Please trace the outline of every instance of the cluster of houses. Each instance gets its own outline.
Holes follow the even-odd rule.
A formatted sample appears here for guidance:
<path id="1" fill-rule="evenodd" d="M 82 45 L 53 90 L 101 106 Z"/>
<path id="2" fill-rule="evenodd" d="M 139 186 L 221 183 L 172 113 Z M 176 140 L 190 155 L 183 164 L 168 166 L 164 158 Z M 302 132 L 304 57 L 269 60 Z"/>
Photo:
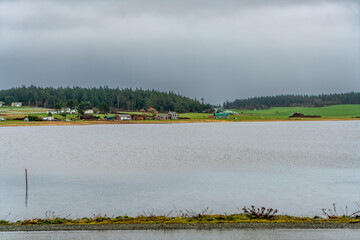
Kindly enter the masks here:
<path id="1" fill-rule="evenodd" d="M 59 110 L 51 110 L 47 111 L 47 114 L 65 114 L 63 113 L 70 114 L 78 114 L 78 110 L 77 109 L 73 109 L 66 107 L 68 108 L 63 108 Z M 94 111 L 91 109 L 86 109 L 88 110 L 84 110 L 84 114 L 94 114 Z"/>
<path id="2" fill-rule="evenodd" d="M 123 121 L 130 120 L 142 120 L 147 119 L 147 117 L 143 115 L 139 114 L 117 114 L 114 116 L 106 116 L 105 115 L 104 120 L 119 120 Z M 158 120 L 173 120 L 178 119 L 178 114 L 175 112 L 170 112 L 167 114 L 160 114 L 158 115 L 153 119 Z M 65 108 L 60 109 L 62 110 L 51 110 L 47 111 L 48 116 L 49 115 L 58 114 L 64 114 L 62 113 L 71 114 L 76 114 L 79 112 L 75 109 Z M 44 120 L 49 121 L 53 121 L 57 120 L 54 117 L 50 116 L 49 117 L 45 117 L 41 119 Z M 91 109 L 84 111 L 84 114 L 88 114 L 91 115 L 95 112 Z M 98 116 L 94 116 L 94 119 L 99 118 Z"/>
<path id="3" fill-rule="evenodd" d="M 121 121 L 128 120 L 143 120 L 148 118 L 144 115 L 136 114 L 118 114 L 114 116 L 110 116 L 103 118 L 106 120 L 123 120 Z M 78 110 L 67 107 L 56 110 L 48 110 L 47 113 L 50 116 L 42 118 L 42 120 L 51 121 L 57 120 L 50 115 L 59 114 L 78 114 Z M 228 110 L 224 111 L 218 108 L 212 109 L 207 109 L 202 113 L 213 113 L 208 118 L 229 118 L 229 115 L 233 115 L 237 113 Z M 173 120 L 178 119 L 178 113 L 169 111 L 167 114 L 159 114 L 153 118 L 156 120 Z M 22 107 L 22 102 L 12 102 L 11 105 L 13 107 Z M 84 110 L 84 114 L 94 114 L 94 109 L 88 109 Z M 6 102 L 0 101 L 0 107 L 5 105 Z"/>
<path id="4" fill-rule="evenodd" d="M 135 114 L 120 114 L 116 115 L 115 119 L 120 120 L 143 120 L 145 119 L 143 115 Z M 167 114 L 160 114 L 154 117 L 156 118 L 153 119 L 158 120 L 173 120 L 178 119 L 178 114 L 175 112 L 170 112 Z"/>
<path id="5" fill-rule="evenodd" d="M 130 120 L 140 120 L 149 119 L 149 117 L 141 114 L 118 114 L 114 116 L 108 116 L 103 119 L 108 120 L 119 120 L 123 121 Z M 78 114 L 78 110 L 67 107 L 65 107 L 58 110 L 47 110 L 48 117 L 43 117 L 42 120 L 49 121 L 53 121 L 57 120 L 51 115 L 58 114 Z M 210 113 L 209 118 L 229 118 L 229 115 L 233 115 L 238 113 L 228 110 L 224 111 L 218 107 L 213 109 L 207 109 L 202 113 Z M 150 119 L 161 120 L 173 120 L 178 119 L 178 114 L 171 111 L 166 114 L 159 114 Z M 94 109 L 84 109 L 84 114 L 90 115 L 94 114 Z M 11 105 L 13 107 L 22 107 L 22 102 L 12 102 Z M 5 102 L 0 101 L 0 107 L 5 105 Z M 100 118 L 95 115 L 93 119 Z M 30 120 L 25 118 L 25 122 Z M 63 121 L 71 121 L 66 119 Z"/>

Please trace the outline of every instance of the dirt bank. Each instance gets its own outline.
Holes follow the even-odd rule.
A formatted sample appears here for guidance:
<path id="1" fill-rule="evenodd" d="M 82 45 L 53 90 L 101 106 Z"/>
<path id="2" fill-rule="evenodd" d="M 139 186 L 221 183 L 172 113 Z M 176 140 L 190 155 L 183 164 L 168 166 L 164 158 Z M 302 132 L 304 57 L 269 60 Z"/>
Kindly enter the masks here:
<path id="1" fill-rule="evenodd" d="M 11 231 L 92 231 L 115 230 L 183 230 L 187 229 L 204 230 L 209 230 L 216 229 L 220 230 L 231 229 L 360 229 L 360 223 L 327 223 L 305 222 L 300 223 L 228 223 L 182 224 L 59 224 L 37 225 L 6 225 L 0 226 L 0 232 Z"/>

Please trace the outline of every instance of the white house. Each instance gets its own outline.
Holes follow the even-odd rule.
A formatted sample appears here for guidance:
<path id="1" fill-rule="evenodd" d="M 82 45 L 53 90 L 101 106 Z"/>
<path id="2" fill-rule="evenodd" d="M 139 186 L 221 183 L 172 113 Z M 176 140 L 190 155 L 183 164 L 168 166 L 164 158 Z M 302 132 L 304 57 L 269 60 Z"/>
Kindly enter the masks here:
<path id="1" fill-rule="evenodd" d="M 13 107 L 22 107 L 22 103 L 20 102 L 12 102 L 11 105 Z"/>
<path id="2" fill-rule="evenodd" d="M 127 114 L 120 114 L 116 116 L 116 119 L 121 120 L 132 120 L 131 115 Z"/>
<path id="3" fill-rule="evenodd" d="M 65 113 L 70 114 L 71 110 L 69 107 L 65 107 L 67 108 L 62 108 L 60 112 L 61 113 Z"/>
<path id="4" fill-rule="evenodd" d="M 168 114 L 170 117 L 170 119 L 177 119 L 177 113 L 175 112 L 169 112 Z"/>
<path id="5" fill-rule="evenodd" d="M 77 114 L 79 112 L 75 109 L 71 109 L 73 110 L 70 110 L 70 114 Z"/>
<path id="6" fill-rule="evenodd" d="M 53 117 L 45 117 L 41 119 L 44 119 L 42 120 L 49 121 L 53 121 L 56 119 Z"/>
<path id="7" fill-rule="evenodd" d="M 85 110 L 84 113 L 87 114 L 94 114 L 94 111 L 91 109 L 87 109 L 89 110 Z"/>
<path id="8" fill-rule="evenodd" d="M 55 114 L 58 114 L 58 112 L 53 110 L 49 110 L 48 112 L 47 110 L 47 114 L 53 114 L 51 115 Z"/>
<path id="9" fill-rule="evenodd" d="M 6 102 L 0 101 L 0 107 L 4 105 L 5 103 Z"/>

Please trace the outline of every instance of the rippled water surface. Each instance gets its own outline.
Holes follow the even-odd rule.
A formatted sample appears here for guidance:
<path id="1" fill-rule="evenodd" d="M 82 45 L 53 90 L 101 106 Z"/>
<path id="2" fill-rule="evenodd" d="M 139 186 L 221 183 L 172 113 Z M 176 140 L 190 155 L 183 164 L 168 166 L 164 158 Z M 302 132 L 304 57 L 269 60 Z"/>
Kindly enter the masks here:
<path id="1" fill-rule="evenodd" d="M 65 126 L 0 127 L 0 219 L 4 218 L 10 213 L 8 220 L 38 217 L 43 217 L 47 210 L 55 211 L 55 216 L 76 218 L 95 214 L 120 215 L 137 215 L 143 212 L 167 213 L 175 209 L 192 209 L 197 211 L 208 207 L 216 213 L 233 213 L 245 205 L 253 205 L 277 208 L 282 213 L 297 215 L 322 215 L 321 208 L 330 207 L 336 202 L 339 209 L 348 205 L 351 211 L 357 209 L 356 202 L 360 202 L 360 121 L 339 122 L 274 122 L 240 123 L 164 124 Z M 27 167 L 29 174 L 29 193 L 27 207 L 25 203 L 25 186 L 24 171 Z"/>

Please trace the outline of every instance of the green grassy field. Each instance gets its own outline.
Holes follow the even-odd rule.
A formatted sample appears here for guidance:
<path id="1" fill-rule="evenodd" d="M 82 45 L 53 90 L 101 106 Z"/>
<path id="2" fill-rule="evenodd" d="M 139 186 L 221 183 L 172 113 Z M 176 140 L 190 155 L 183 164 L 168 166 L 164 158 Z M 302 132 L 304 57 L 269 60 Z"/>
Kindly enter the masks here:
<path id="1" fill-rule="evenodd" d="M 263 117 L 264 118 L 282 119 L 286 119 L 295 112 L 299 112 L 308 115 L 319 115 L 323 118 L 330 119 L 345 119 L 360 116 L 360 105 L 352 105 L 336 105 L 324 107 L 314 108 L 316 107 L 276 107 L 268 109 L 258 110 L 237 110 L 231 109 L 235 111 L 240 114 L 238 117 L 245 117 L 250 119 L 255 118 Z M 231 116 L 235 118 L 238 116 Z"/>
<path id="2" fill-rule="evenodd" d="M 2 106 L 4 107 L 0 107 L 0 114 L 15 114 L 19 113 L 23 114 L 40 113 L 45 113 L 45 115 L 47 110 L 49 110 L 45 108 L 29 107 L 14 107 Z"/>
<path id="3" fill-rule="evenodd" d="M 187 117 L 191 119 L 208 119 L 208 116 L 211 114 L 205 113 L 182 113 L 184 114 L 179 114 L 179 117 Z"/>
<path id="4" fill-rule="evenodd" d="M 321 116 L 321 119 L 351 119 L 355 117 L 360 116 L 360 105 L 336 105 L 332 106 L 322 107 L 317 108 L 311 107 L 276 107 L 267 109 L 255 110 L 244 110 L 228 109 L 239 114 L 235 115 L 230 115 L 228 121 L 241 121 L 282 120 L 289 120 L 289 116 L 291 116 L 294 112 L 298 112 L 302 113 L 306 115 L 317 115 Z M 209 114 L 199 113 L 186 113 L 178 115 L 181 117 L 188 117 L 192 119 L 207 119 Z M 310 120 L 312 118 L 305 118 Z"/>

